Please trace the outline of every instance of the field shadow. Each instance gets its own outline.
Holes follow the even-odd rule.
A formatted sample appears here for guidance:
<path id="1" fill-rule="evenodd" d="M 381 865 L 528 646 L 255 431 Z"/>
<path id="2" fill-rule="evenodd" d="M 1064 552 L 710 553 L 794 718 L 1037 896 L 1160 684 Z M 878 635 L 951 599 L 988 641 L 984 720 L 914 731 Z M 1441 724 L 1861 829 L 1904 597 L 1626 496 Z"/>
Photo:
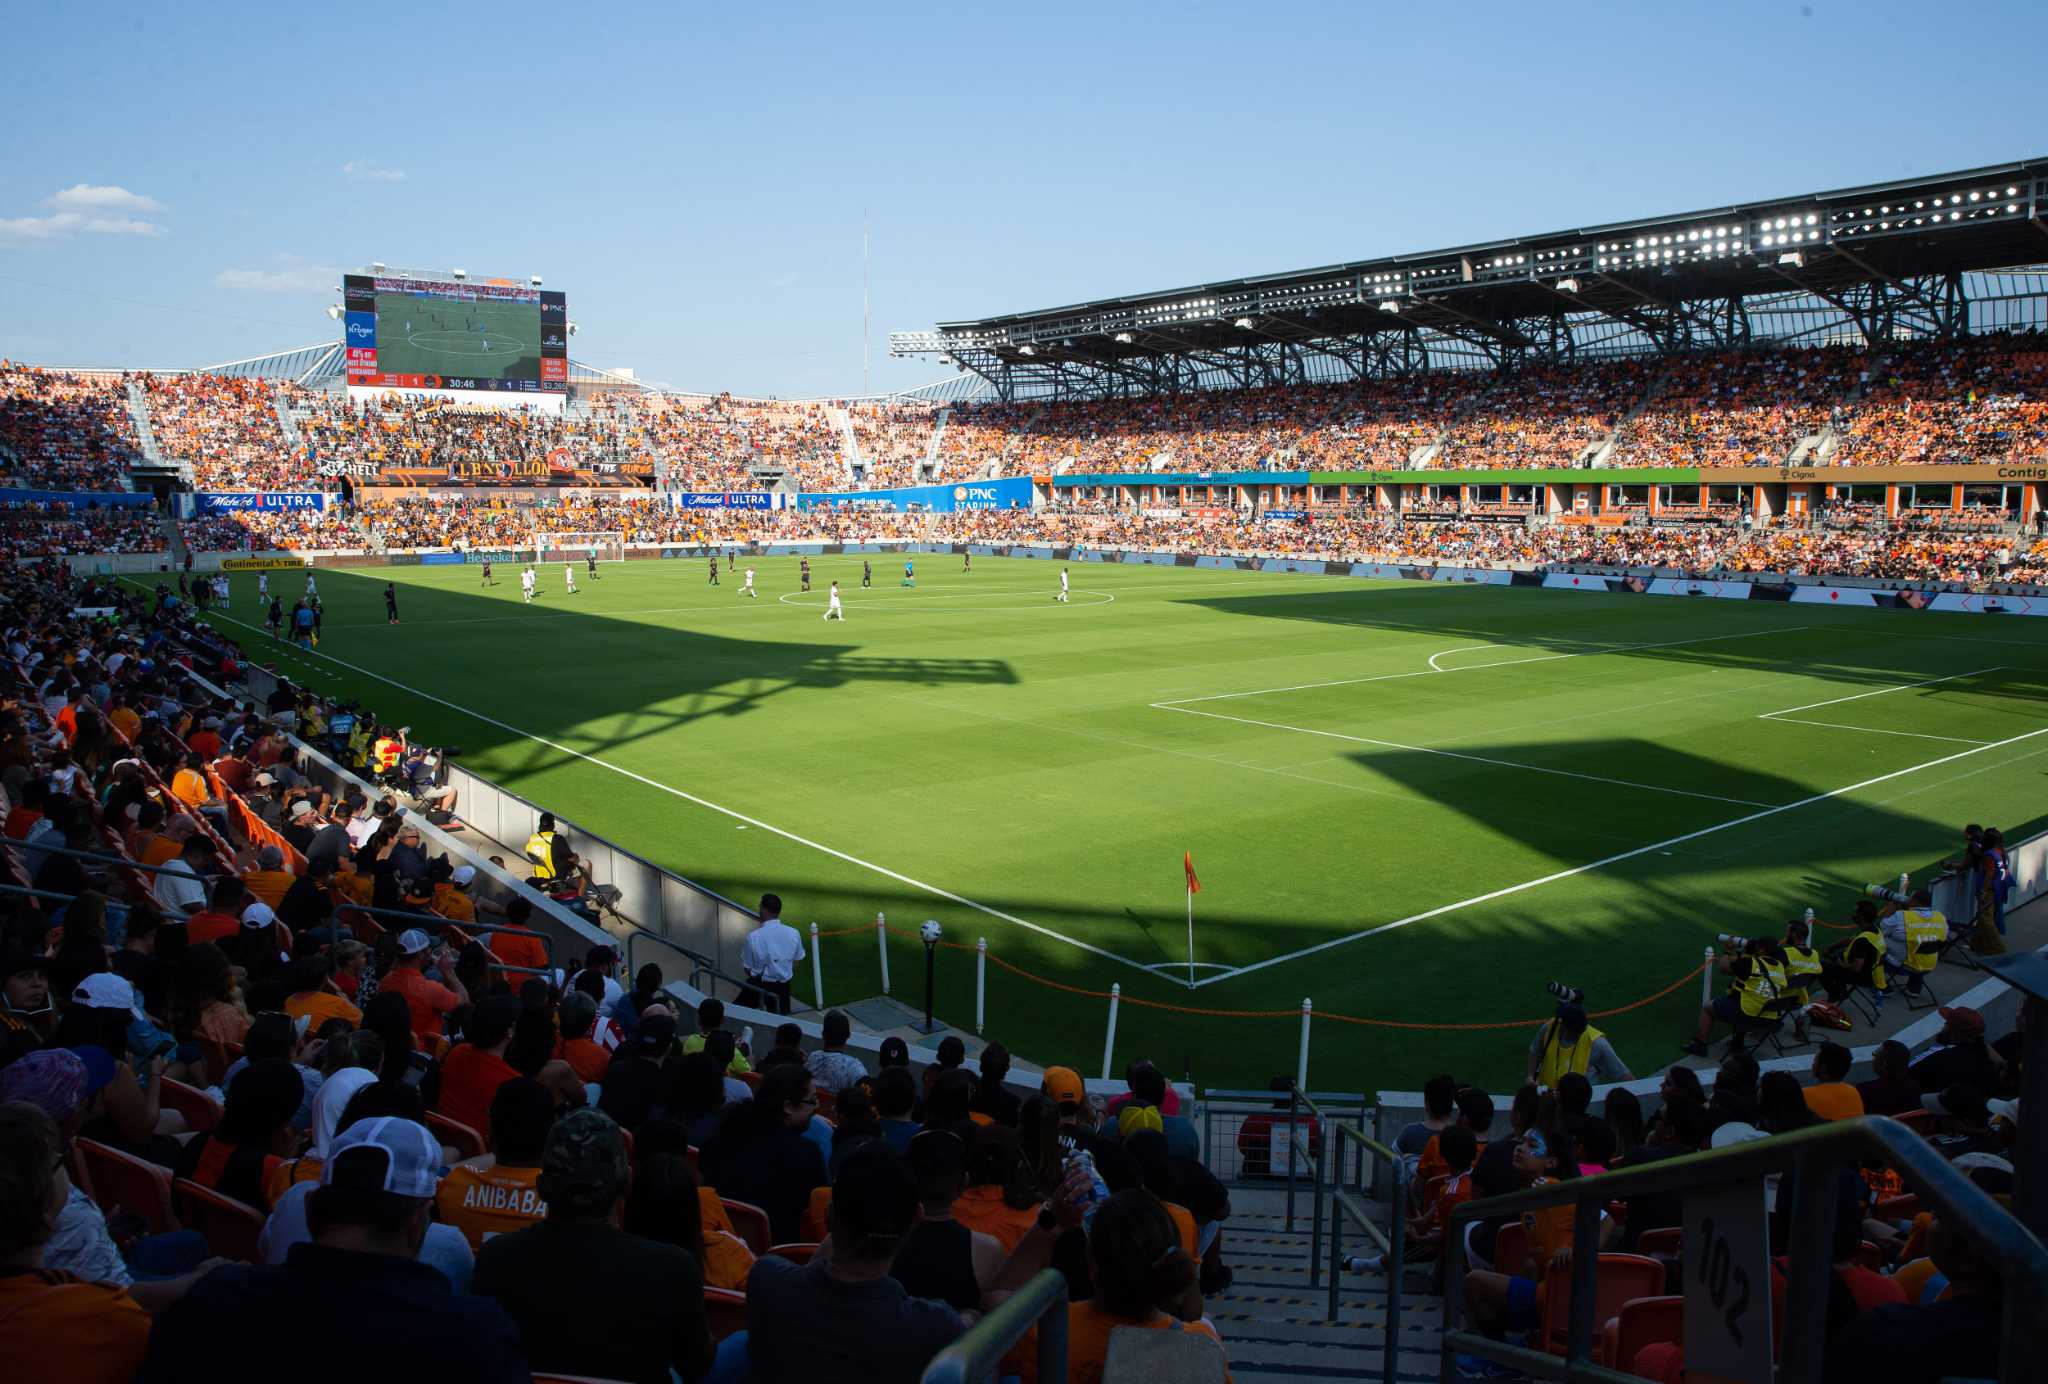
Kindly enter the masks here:
<path id="1" fill-rule="evenodd" d="M 1180 597 L 1174 602 L 1227 615 L 1442 636 L 1447 643 L 1499 644 L 1498 658 L 1597 653 L 1690 668 L 1766 671 L 1797 669 L 1808 676 L 1860 686 L 2000 666 L 2003 682 L 2018 682 L 2018 695 L 2048 698 L 2048 627 L 2038 630 L 2038 641 L 2009 639 L 2022 626 L 1998 621 L 1999 639 L 1982 642 L 1957 634 L 1958 628 L 1983 630 L 1983 617 L 1886 610 L 1844 611 L 1774 603 L 1567 593 L 1416 582 L 1398 589 L 1350 585 L 1334 577 L 1328 590 Z M 1585 627 L 1571 616 L 1629 616 L 1636 637 L 1605 634 L 1591 640 L 1571 631 Z M 1930 653 L 1924 641 L 1944 636 L 1959 640 L 1944 654 Z M 1490 652 L 1475 648 L 1462 656 L 1476 665 L 1486 663 Z M 1789 657 L 1782 635 L 1804 635 Z M 1902 643 L 1914 647 L 1910 660 L 1891 657 Z M 1561 628 L 1545 629 L 1544 620 L 1557 620 Z"/>

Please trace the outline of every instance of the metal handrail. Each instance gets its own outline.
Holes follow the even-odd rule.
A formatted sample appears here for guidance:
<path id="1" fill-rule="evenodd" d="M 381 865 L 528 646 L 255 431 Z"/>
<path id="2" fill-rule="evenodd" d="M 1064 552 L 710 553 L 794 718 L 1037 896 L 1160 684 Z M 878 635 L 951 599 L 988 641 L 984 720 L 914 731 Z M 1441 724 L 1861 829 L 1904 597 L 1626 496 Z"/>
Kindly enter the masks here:
<path id="1" fill-rule="evenodd" d="M 1464 1203 L 1454 1210 L 1444 1241 L 1446 1276 L 1442 1375 L 1455 1378 L 1455 1355 L 1461 1351 L 1565 1384 L 1622 1384 L 1633 1377 L 1589 1363 L 1598 1268 L 1599 1213 L 1606 1202 L 1753 1181 L 1789 1172 L 1793 1196 L 1783 1352 L 1777 1376 L 1779 1384 L 1811 1384 L 1819 1379 L 1825 1338 L 1835 1197 L 1827 1175 L 1843 1164 L 1883 1161 L 1998 1268 L 2004 1295 L 2000 1379 L 2013 1384 L 2033 1376 L 2034 1364 L 2048 1354 L 2048 1248 L 1914 1131 L 1887 1117 L 1865 1117 L 1832 1122 L 1761 1140 Z M 1575 1207 L 1570 1312 L 1565 1356 L 1507 1344 L 1458 1327 L 1463 1298 L 1465 1228 L 1477 1221 L 1565 1206 Z"/>
<path id="2" fill-rule="evenodd" d="M 640 936 L 651 938 L 655 944 L 682 955 L 693 964 L 686 983 L 692 989 L 708 995 L 715 994 L 699 982 L 706 976 L 733 986 L 738 990 L 759 989 L 752 982 L 724 973 L 709 957 L 637 923 L 626 923 L 627 935 L 625 943 L 625 957 L 627 972 L 637 974 L 633 959 L 633 946 Z M 803 1003 L 792 994 L 790 1014 L 820 1012 L 815 1005 Z"/>
<path id="3" fill-rule="evenodd" d="M 977 1384 L 993 1375 L 1000 1360 L 1035 1325 L 1038 1329 L 1037 1354 L 1037 1384 L 1063 1384 L 1067 1377 L 1067 1280 L 1060 1271 L 1049 1269 L 1040 1272 L 936 1356 L 921 1375 L 921 1384 Z"/>
<path id="4" fill-rule="evenodd" d="M 1409 1175 L 1405 1160 L 1394 1150 L 1365 1134 L 1361 1126 L 1334 1123 L 1336 1166 L 1340 1179 L 1344 1164 L 1343 1150 L 1347 1141 L 1359 1149 L 1359 1163 L 1354 1186 L 1333 1185 L 1331 1200 L 1328 1302 L 1327 1320 L 1334 1325 L 1339 1318 L 1339 1287 L 1342 1259 L 1342 1229 L 1349 1216 L 1386 1255 L 1387 1303 L 1385 1316 L 1382 1384 L 1394 1384 L 1397 1373 L 1407 1217 Z M 1382 1232 L 1363 1196 L 1365 1155 L 1377 1156 L 1393 1170 L 1389 1226 Z"/>
<path id="5" fill-rule="evenodd" d="M 1311 1168 L 1311 1248 L 1309 1266 L 1309 1286 L 1319 1287 L 1322 1270 L 1322 1212 L 1326 1162 L 1323 1141 L 1328 1137 L 1332 1122 L 1315 1100 L 1292 1081 L 1289 1086 L 1289 1151 L 1286 1226 L 1293 1230 L 1297 1168 L 1305 1161 Z M 1306 1105 L 1312 1122 L 1308 1140 L 1304 1141 L 1299 1124 L 1300 1107 Z"/>
<path id="6" fill-rule="evenodd" d="M 537 929 L 454 919 L 435 913 L 419 913 L 358 904 L 350 900 L 337 904 L 337 912 L 356 912 L 375 919 L 388 919 L 425 930 L 455 927 L 469 934 L 513 933 L 538 940 L 543 946 L 547 965 L 542 968 L 516 966 L 492 960 L 488 968 L 508 973 L 553 977 L 554 938 Z"/>

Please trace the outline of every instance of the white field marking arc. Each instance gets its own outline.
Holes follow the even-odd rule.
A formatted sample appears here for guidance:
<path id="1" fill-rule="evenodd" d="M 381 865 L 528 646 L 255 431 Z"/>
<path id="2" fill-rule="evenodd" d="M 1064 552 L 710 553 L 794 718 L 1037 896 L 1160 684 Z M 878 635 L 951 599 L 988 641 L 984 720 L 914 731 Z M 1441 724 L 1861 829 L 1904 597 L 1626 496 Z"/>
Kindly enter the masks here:
<path id="1" fill-rule="evenodd" d="M 1198 980 L 1196 987 L 1286 963 L 1413 924 L 1599 869 L 1867 788 L 1895 779 L 2048 734 L 2048 726 L 2010 738 L 1958 752 L 1764 810 L 1533 879 L 1431 909 L 1309 947 L 1241 966 L 1229 975 Z"/>
<path id="2" fill-rule="evenodd" d="M 1991 743 L 1975 739 L 1882 729 L 1819 721 L 1780 715 L 1762 715 L 1756 719 L 1768 719 L 1781 724 L 1790 724 L 1869 734 L 1876 734 L 1908 738 L 1916 738 L 1981 746 Z"/>
<path id="3" fill-rule="evenodd" d="M 1183 705 L 1154 703 L 1155 708 L 1214 719 L 1375 746 L 1605 784 L 1741 806 L 1773 807 L 1768 803 L 1537 765 L 1442 749 L 1194 709 Z"/>
<path id="4" fill-rule="evenodd" d="M 1895 692 L 1977 677 L 1983 674 L 2003 670 L 2004 665 L 1995 665 L 1983 669 L 1926 679 L 1921 681 L 1890 686 L 1759 714 L 1760 719 L 1783 716 L 1795 712 L 1814 709 L 1884 695 Z"/>
<path id="5" fill-rule="evenodd" d="M 1113 603 L 1116 599 L 1113 594 L 1074 587 L 1073 594 L 1097 596 L 1096 600 L 1062 603 L 1051 600 L 1046 588 L 1021 589 L 1021 588 L 988 592 L 970 592 L 924 597 L 891 597 L 859 599 L 842 596 L 842 603 L 847 606 L 862 605 L 876 612 L 916 612 L 936 601 L 984 598 L 1009 594 L 1032 598 L 1031 603 L 1020 602 L 1007 605 L 971 605 L 946 607 L 951 611 L 996 611 L 1003 612 L 1034 609 L 1061 604 L 1097 606 Z M 827 607 L 823 592 L 785 593 L 777 597 L 779 603 L 805 609 L 821 609 Z M 802 599 L 807 596 L 821 597 L 815 600 Z"/>
<path id="6" fill-rule="evenodd" d="M 1496 645 L 1480 644 L 1482 645 L 1463 646 L 1438 652 L 1429 656 L 1428 662 L 1430 670 L 1438 672 L 1446 671 L 1438 666 L 1437 659 L 1457 653 L 1487 648 L 1500 647 Z"/>
<path id="7" fill-rule="evenodd" d="M 403 683 L 375 671 L 316 650 L 311 655 L 444 707 L 704 808 L 918 890 L 1136 970 L 1148 970 L 1147 964 L 1080 940 L 834 848 L 549 739 L 531 733 L 480 712 Z M 248 622 L 222 613 L 222 617 L 247 629 L 262 631 Z"/>
<path id="8" fill-rule="evenodd" d="M 1604 646 L 1559 654 L 1548 654 L 1442 669 L 1435 668 L 1292 685 L 1156 702 L 1149 704 L 1162 709 L 1176 709 L 1193 703 L 1255 697 L 1287 692 L 1477 671 L 1526 664 L 1738 639 L 1799 632 L 1815 628 L 1811 626 L 1791 626 L 1774 629 L 1756 630 L 1673 641 Z"/>

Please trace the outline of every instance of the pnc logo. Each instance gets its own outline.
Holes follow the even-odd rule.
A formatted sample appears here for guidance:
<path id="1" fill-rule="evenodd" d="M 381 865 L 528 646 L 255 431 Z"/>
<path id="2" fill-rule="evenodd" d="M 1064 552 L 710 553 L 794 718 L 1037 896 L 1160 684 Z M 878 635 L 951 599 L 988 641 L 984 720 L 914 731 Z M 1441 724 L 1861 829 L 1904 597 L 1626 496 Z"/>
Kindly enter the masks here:
<path id="1" fill-rule="evenodd" d="M 955 486 L 953 494 L 953 498 L 957 501 L 965 500 L 968 495 L 968 488 L 964 486 Z"/>

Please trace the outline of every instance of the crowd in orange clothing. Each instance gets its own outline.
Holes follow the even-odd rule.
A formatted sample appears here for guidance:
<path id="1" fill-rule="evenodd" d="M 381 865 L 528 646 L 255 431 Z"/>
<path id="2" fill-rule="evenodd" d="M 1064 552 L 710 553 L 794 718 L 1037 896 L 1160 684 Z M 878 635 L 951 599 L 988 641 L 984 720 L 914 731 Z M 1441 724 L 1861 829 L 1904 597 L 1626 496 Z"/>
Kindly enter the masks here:
<path id="1" fill-rule="evenodd" d="M 855 403 L 847 411 L 857 446 L 862 470 L 859 480 L 862 488 L 889 488 L 925 483 L 925 462 L 929 452 L 939 410 L 935 405 L 901 402 L 875 404 Z"/>
<path id="2" fill-rule="evenodd" d="M 40 557 L 79 553 L 128 554 L 162 552 L 167 545 L 160 517 L 154 507 L 113 509 L 55 503 L 0 503 L 0 542 L 10 558 Z"/>
<path id="3" fill-rule="evenodd" d="M 160 453 L 168 461 L 190 463 L 197 490 L 283 490 L 304 488 L 303 460 L 291 454 L 278 423 L 273 381 L 251 378 L 189 373 L 163 376 L 144 374 L 140 378 L 148 394 L 150 424 Z"/>
<path id="4" fill-rule="evenodd" d="M 0 485 L 61 490 L 118 490 L 126 488 L 124 472 L 140 459 L 136 430 L 129 414 L 125 384 L 119 376 L 51 370 L 0 360 Z"/>
<path id="5" fill-rule="evenodd" d="M 1467 469 L 1555 467 L 1574 465 L 1588 446 L 1606 440 L 1632 406 L 1641 399 L 1661 367 L 1659 361 L 1617 360 L 1576 367 L 1536 366 L 1498 377 L 1446 429 L 1432 467 Z"/>
<path id="6" fill-rule="evenodd" d="M 1980 462 L 2007 457 L 2018 460 L 2048 456 L 2048 343 L 2035 334 L 1994 334 L 1949 341 L 1922 342 L 1891 354 L 1840 427 L 1841 438 L 1831 460 L 1838 465 L 1918 465 Z"/>
<path id="7" fill-rule="evenodd" d="M 1670 361 L 1654 393 L 1622 430 L 1611 458 L 1612 465 L 1717 467 L 1784 464 L 1801 439 L 1822 432 L 1838 400 L 1853 389 L 1869 366 L 1865 353 L 1845 347 L 1719 352 Z"/>

